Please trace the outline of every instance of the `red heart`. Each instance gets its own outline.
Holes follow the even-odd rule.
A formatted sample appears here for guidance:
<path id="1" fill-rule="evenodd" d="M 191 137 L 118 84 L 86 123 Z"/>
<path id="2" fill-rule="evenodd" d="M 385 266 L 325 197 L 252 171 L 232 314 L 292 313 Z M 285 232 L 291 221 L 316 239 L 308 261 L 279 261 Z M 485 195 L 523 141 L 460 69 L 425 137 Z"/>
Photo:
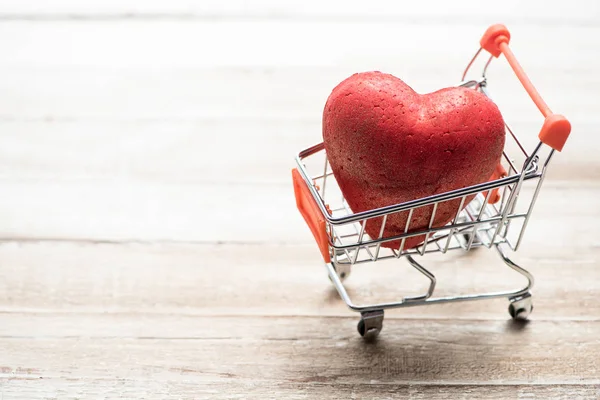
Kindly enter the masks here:
<path id="1" fill-rule="evenodd" d="M 332 170 L 349 205 L 354 212 L 360 212 L 416 199 L 484 182 L 490 178 L 500 160 L 505 142 L 504 122 L 496 105 L 484 95 L 472 89 L 460 88 L 447 88 L 421 96 L 397 77 L 379 72 L 367 72 L 353 75 L 339 84 L 328 97 L 323 116 L 323 136 L 327 154 Z M 443 226 L 453 219 L 458 210 L 460 199 L 439 203 L 433 227 Z M 408 211 L 388 216 L 383 238 L 405 233 Z M 412 215 L 409 232 L 415 232 L 428 228 L 433 206 L 417 208 Z M 379 238 L 382 218 L 368 220 L 365 231 L 373 238 Z M 406 239 L 405 248 L 412 248 L 423 242 L 424 235 Z M 383 243 L 384 247 L 399 248 L 400 240 Z"/>

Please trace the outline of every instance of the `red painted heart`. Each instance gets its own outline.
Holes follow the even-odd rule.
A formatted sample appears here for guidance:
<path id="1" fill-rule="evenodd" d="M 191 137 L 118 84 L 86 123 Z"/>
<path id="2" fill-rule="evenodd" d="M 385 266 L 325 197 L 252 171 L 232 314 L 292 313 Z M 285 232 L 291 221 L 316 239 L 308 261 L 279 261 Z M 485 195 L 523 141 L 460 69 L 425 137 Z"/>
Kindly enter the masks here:
<path id="1" fill-rule="evenodd" d="M 460 88 L 446 88 L 430 94 L 420 95 L 399 79 L 391 75 L 378 72 L 368 72 L 353 75 L 339 84 L 328 97 L 323 116 L 323 136 L 328 158 L 333 172 L 347 201 L 353 212 L 360 212 L 416 199 L 484 182 L 491 177 L 502 154 L 505 138 L 504 122 L 496 105 L 484 95 L 472 89 Z M 439 203 L 433 226 L 443 226 L 454 218 L 460 204 L 460 199 Z M 383 238 L 404 233 L 409 212 L 403 212 L 388 216 Z M 411 219 L 409 232 L 415 232 L 428 228 L 433 206 L 416 209 Z M 373 238 L 379 238 L 382 218 L 374 218 L 367 223 L 366 232 Z M 423 235 L 406 239 L 405 248 L 413 248 L 424 241 Z M 384 247 L 399 248 L 400 240 L 383 243 Z"/>

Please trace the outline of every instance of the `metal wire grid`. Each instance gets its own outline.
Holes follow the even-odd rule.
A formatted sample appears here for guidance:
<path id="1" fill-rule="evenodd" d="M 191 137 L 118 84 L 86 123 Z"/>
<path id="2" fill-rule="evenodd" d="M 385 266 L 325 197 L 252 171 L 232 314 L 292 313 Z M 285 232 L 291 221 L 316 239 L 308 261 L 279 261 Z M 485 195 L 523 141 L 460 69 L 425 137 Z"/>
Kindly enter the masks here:
<path id="1" fill-rule="evenodd" d="M 518 250 L 553 151 L 549 153 L 540 171 L 538 153 L 541 147 L 540 142 L 531 154 L 527 152 L 515 132 L 506 124 L 507 140 L 501 163 L 506 166 L 507 176 L 497 180 L 408 202 L 359 213 L 353 213 L 343 196 L 329 166 L 323 144 L 316 145 L 300 153 L 297 158 L 299 168 L 327 221 L 330 250 L 334 263 L 351 265 L 404 256 L 462 249 L 468 251 L 476 247 L 489 247 L 502 243 L 508 244 L 512 250 Z M 439 203 L 460 199 L 459 211 L 450 223 L 442 227 L 434 227 L 433 223 Z M 383 236 L 388 217 L 393 213 L 409 213 L 403 234 L 390 237 Z M 432 208 L 429 227 L 418 231 L 411 231 L 411 218 L 415 210 L 424 207 Z M 517 212 L 516 208 L 524 181 L 535 186 L 533 196 L 525 212 Z M 483 78 L 460 83 L 461 86 L 474 88 L 489 97 L 484 71 Z M 380 237 L 372 238 L 364 231 L 368 220 L 381 219 Z M 407 238 L 425 235 L 425 241 L 416 248 L 406 249 L 404 245 Z M 309 172 L 304 160 L 321 155 L 321 167 Z M 510 147 L 518 149 L 525 161 L 520 165 L 506 152 Z M 493 189 L 500 189 L 501 196 L 499 204 L 487 204 Z M 381 247 L 383 242 L 401 240 L 400 246 L 396 249 Z M 507 235 L 517 219 L 520 223 L 517 229 L 517 239 L 512 239 Z M 474 199 L 463 208 L 467 198 L 474 195 Z"/>

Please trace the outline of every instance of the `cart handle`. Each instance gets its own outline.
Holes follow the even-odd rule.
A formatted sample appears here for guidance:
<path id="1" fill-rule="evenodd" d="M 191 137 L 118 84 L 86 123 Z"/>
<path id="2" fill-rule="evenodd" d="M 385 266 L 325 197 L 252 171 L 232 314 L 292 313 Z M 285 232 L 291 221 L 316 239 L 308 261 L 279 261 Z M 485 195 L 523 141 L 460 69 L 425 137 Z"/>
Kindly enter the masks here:
<path id="1" fill-rule="evenodd" d="M 325 220 L 314 198 L 310 192 L 306 183 L 298 170 L 295 167 L 292 171 L 293 184 L 297 207 L 310 229 L 317 243 L 325 262 L 327 263 L 331 262 L 329 250 L 329 240 L 327 234 Z"/>
<path id="2" fill-rule="evenodd" d="M 507 28 L 501 24 L 496 24 L 489 27 L 484 34 L 480 41 L 480 46 L 496 58 L 503 54 L 519 80 L 537 107 L 545 118 L 542 128 L 538 136 L 541 142 L 556 150 L 561 151 L 569 136 L 571 129 L 570 123 L 564 116 L 553 113 L 531 82 L 509 47 L 510 34 Z"/>

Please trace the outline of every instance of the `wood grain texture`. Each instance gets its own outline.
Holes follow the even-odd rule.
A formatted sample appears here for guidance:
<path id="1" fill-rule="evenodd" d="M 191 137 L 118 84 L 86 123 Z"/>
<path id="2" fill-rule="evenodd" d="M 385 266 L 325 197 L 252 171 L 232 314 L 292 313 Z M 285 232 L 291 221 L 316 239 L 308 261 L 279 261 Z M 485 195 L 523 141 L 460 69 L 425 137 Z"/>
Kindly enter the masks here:
<path id="1" fill-rule="evenodd" d="M 468 399 L 596 399 L 600 397 L 600 238 L 600 174 L 597 101 L 600 36 L 600 6 L 593 0 L 562 2 L 505 0 L 500 8 L 476 1 L 373 2 L 335 0 L 326 2 L 139 0 L 74 1 L 5 0 L 0 2 L 0 183 L 0 400 L 105 398 L 208 399 Z M 574 130 L 564 152 L 555 156 L 522 247 L 513 259 L 535 274 L 534 311 L 529 324 L 510 323 L 505 299 L 410 308 L 386 312 L 383 333 L 375 343 L 365 343 L 356 332 L 357 315 L 348 310 L 330 284 L 314 241 L 294 206 L 290 175 L 295 153 L 321 140 L 321 109 L 333 86 L 353 72 L 376 69 L 399 75 L 421 93 L 456 84 L 487 24 L 504 21 L 512 31 L 511 47 L 553 110 L 570 117 Z M 524 283 L 490 250 L 421 258 L 437 276 L 439 295 L 516 288 Z M 388 301 L 423 292 L 427 284 L 403 260 L 356 267 L 347 281 L 349 293 L 360 302 Z M 504 62 L 497 59 L 489 69 L 489 87 L 505 118 L 530 149 L 535 143 L 542 119 Z M 525 187 L 522 202 L 533 192 Z"/>
<path id="2" fill-rule="evenodd" d="M 3 193 L 0 197 L 0 238 L 88 240 L 105 241 L 163 241 L 264 243 L 273 241 L 279 243 L 314 243 L 309 231 L 295 207 L 289 169 L 276 171 L 279 179 L 291 182 L 279 184 L 265 184 L 230 182 L 216 183 L 164 181 L 159 183 L 125 179 L 2 180 Z M 554 252 L 564 245 L 570 252 L 598 244 L 598 225 L 593 223 L 593 218 L 598 218 L 597 198 L 600 187 L 594 183 L 577 186 L 552 182 L 548 179 L 535 210 L 534 219 L 528 227 L 526 242 L 530 252 L 537 252 L 536 248 L 545 243 L 551 244 Z M 526 206 L 526 197 L 533 192 L 528 187 L 523 193 L 522 206 Z M 561 235 L 555 233 L 560 226 Z M 566 242 L 563 235 L 569 235 Z"/>
<path id="3" fill-rule="evenodd" d="M 90 180 L 99 181 L 124 180 L 160 184 L 187 182 L 191 184 L 245 183 L 258 184 L 264 183 L 289 185 L 291 167 L 295 164 L 294 157 L 297 152 L 321 141 L 319 121 L 297 119 L 264 121 L 256 119 L 188 120 L 170 120 L 138 121 L 22 121 L 0 122 L 0 179 L 57 181 Z M 597 151 L 588 141 L 598 123 L 577 124 L 567 148 L 553 160 L 549 173 L 548 184 L 569 181 L 599 182 L 600 169 L 596 167 Z M 523 136 L 535 140 L 539 120 L 520 124 Z M 245 133 L 236 137 L 236 146 L 232 148 L 230 134 L 240 130 Z"/>
<path id="4" fill-rule="evenodd" d="M 13 398 L 40 399 L 54 398 L 77 399 L 82 397 L 121 398 L 175 399 L 182 398 L 205 399 L 219 398 L 224 399 L 305 399 L 310 398 L 327 399 L 358 399 L 362 398 L 377 399 L 444 399 L 448 400 L 477 398 L 482 400 L 493 399 L 573 399 L 580 400 L 598 398 L 598 387 L 594 385 L 464 385 L 446 385 L 384 384 L 370 383 L 366 385 L 358 384 L 346 384 L 319 382 L 315 383 L 284 383 L 272 384 L 268 382 L 242 383 L 238 381 L 225 383 L 213 382 L 210 387 L 200 384 L 184 375 L 182 378 L 165 381 L 134 379 L 120 379 L 117 385 L 107 387 L 100 383 L 92 389 L 83 385 L 81 380 L 73 379 L 67 382 L 54 380 L 30 380 L 25 387 L 21 381 L 13 381 L 5 392 Z M 48 390 L 49 385 L 56 389 Z"/>
<path id="5" fill-rule="evenodd" d="M 227 398 L 234 393 L 241 397 L 275 397 L 293 392 L 318 395 L 319 389 L 332 396 L 343 397 L 350 387 L 360 397 L 373 395 L 384 396 L 390 391 L 411 389 L 439 399 L 442 386 L 446 395 L 464 393 L 472 386 L 480 385 L 505 396 L 511 393 L 552 393 L 546 385 L 554 385 L 554 394 L 579 393 L 595 394 L 599 388 L 597 354 L 600 349 L 598 322 L 534 322 L 517 328 L 510 322 L 399 320 L 387 321 L 385 335 L 375 343 L 364 343 L 353 331 L 355 319 L 282 317 L 268 318 L 193 318 L 128 315 L 120 318 L 79 316 L 81 329 L 61 329 L 62 335 L 76 333 L 74 337 L 54 337 L 41 334 L 1 338 L 3 356 L 11 360 L 11 365 L 3 368 L 5 396 L 36 398 L 50 394 L 58 397 L 94 395 L 142 397 L 172 394 L 202 398 Z M 40 325 L 44 323 L 31 314 L 23 328 Z M 106 337 L 106 327 L 118 325 L 116 337 Z M 539 385 L 544 389 L 533 389 L 530 385 Z M 61 326 L 58 318 L 51 323 Z M 561 389 L 557 385 L 574 385 Z M 7 320 L 18 325 L 19 321 Z"/>
<path id="6" fill-rule="evenodd" d="M 471 321 L 390 320 L 386 325 L 386 334 L 374 343 L 366 343 L 354 333 L 355 320 L 350 318 L 312 318 L 290 317 L 256 318 L 199 318 L 143 316 L 132 322 L 129 316 L 118 318 L 97 317 L 93 320 L 102 325 L 120 324 L 117 337 L 103 336 L 105 329 L 82 316 L 81 321 L 86 328 L 76 330 L 76 337 L 55 337 L 39 334 L 34 337 L 23 335 L 1 339 L 4 355 L 15 360 L 15 368 L 21 368 L 25 375 L 61 377 L 63 371 L 56 371 L 58 353 L 64 361 L 81 361 L 64 371 L 91 378 L 103 376 L 107 364 L 114 366 L 113 375 L 127 377 L 132 375 L 151 379 L 163 373 L 178 375 L 187 370 L 192 378 L 210 381 L 210 376 L 249 381 L 328 382 L 368 384 L 372 381 L 389 384 L 459 384 L 467 382 L 478 384 L 532 384 L 548 382 L 571 384 L 599 384 L 597 353 L 600 349 L 598 322 L 533 322 L 525 326 L 515 326 L 512 321 L 481 322 Z M 39 355 L 35 367 L 28 364 L 27 351 Z M 582 354 L 576 360 L 570 355 L 577 352 Z M 111 352 L 110 348 L 122 350 L 121 354 Z"/>
<path id="7" fill-rule="evenodd" d="M 154 243 L 122 244 L 43 242 L 8 242 L 0 246 L 1 271 L 0 280 L 0 312 L 83 313 L 94 312 L 180 314 L 192 316 L 266 316 L 270 315 L 335 316 L 352 316 L 330 283 L 315 245 L 239 244 L 212 244 Z M 600 314 L 600 305 L 594 290 L 600 275 L 597 265 L 600 250 L 598 246 L 581 247 L 575 257 L 570 249 L 551 249 L 555 245 L 549 244 L 525 254 L 516 254 L 514 259 L 533 272 L 537 278 L 535 319 L 554 321 L 571 320 L 596 320 Z M 420 260 L 438 276 L 438 294 L 449 295 L 465 292 L 516 289 L 524 284 L 523 279 L 505 266 L 494 252 L 483 250 L 467 254 L 461 252 L 426 257 Z M 401 296 L 419 294 L 425 290 L 428 282 L 405 262 L 395 260 L 355 268 L 347 282 L 351 295 L 365 302 L 397 300 Z M 507 301 L 502 300 L 430 306 L 389 311 L 389 316 L 401 318 L 434 318 L 507 320 Z"/>
<path id="8" fill-rule="evenodd" d="M 313 246 L 150 244 L 85 244 L 53 242 L 6 242 L 0 248 L 3 264 L 0 291 L 1 386 L 7 398 L 29 398 L 93 396 L 227 398 L 236 394 L 244 398 L 310 397 L 337 398 L 347 396 L 413 398 L 419 394 L 427 398 L 539 396 L 592 398 L 600 387 L 596 353 L 600 350 L 599 302 L 593 291 L 598 280 L 597 251 L 588 249 L 581 259 L 564 261 L 554 257 L 525 259 L 540 281 L 535 296 L 536 311 L 530 323 L 520 326 L 509 321 L 504 300 L 389 311 L 381 338 L 376 343 L 366 344 L 355 332 L 356 317 L 345 308 L 327 281 Z M 468 256 L 448 255 L 427 264 L 439 275 L 442 293 L 455 293 L 460 289 L 497 289 L 489 282 L 503 282 L 497 288 L 520 285 L 520 281 L 499 266 L 490 251 L 481 251 Z M 424 284 L 411 272 L 397 269 L 398 263 L 382 263 L 377 274 L 369 267 L 356 270 L 348 282 L 352 294 L 368 301 L 381 299 L 381 294 L 407 293 Z"/>

